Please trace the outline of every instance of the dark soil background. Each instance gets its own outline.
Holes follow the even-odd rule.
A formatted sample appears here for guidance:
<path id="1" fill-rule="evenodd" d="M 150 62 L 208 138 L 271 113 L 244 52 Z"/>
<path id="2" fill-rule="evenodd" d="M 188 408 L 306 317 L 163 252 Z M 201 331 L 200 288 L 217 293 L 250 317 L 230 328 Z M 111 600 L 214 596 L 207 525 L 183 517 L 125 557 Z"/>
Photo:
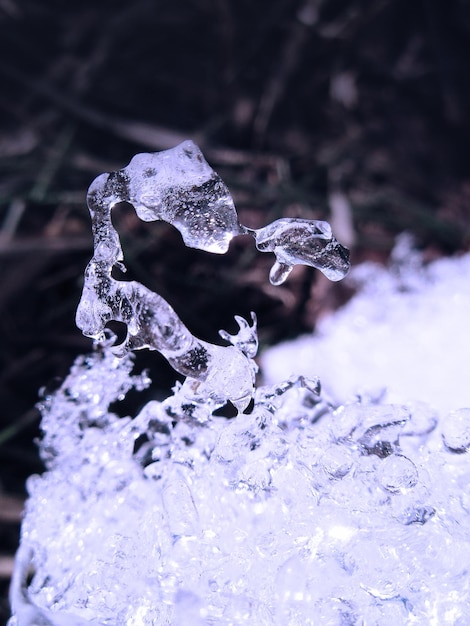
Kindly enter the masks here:
<path id="1" fill-rule="evenodd" d="M 397 233 L 409 231 L 427 259 L 468 251 L 470 237 L 470 162 L 468 158 L 470 94 L 470 3 L 466 0 L 258 0 L 85 0 L 64 3 L 56 0 L 0 0 L 0 363 L 0 622 L 6 621 L 9 611 L 6 596 L 28 475 L 42 470 L 33 440 L 39 435 L 38 389 L 55 385 L 67 372 L 75 356 L 89 350 L 92 343 L 75 328 L 74 317 L 92 241 L 85 199 L 87 187 L 98 173 L 120 169 L 138 152 L 165 149 L 192 137 L 231 190 L 242 222 L 255 228 L 281 216 L 331 220 L 339 239 L 351 246 L 353 264 L 368 259 L 386 263 Z M 318 317 L 346 300 L 350 295 L 345 285 L 329 283 L 311 269 L 298 267 L 284 287 L 272 288 L 267 279 L 271 258 L 256 253 L 251 237 L 235 240 L 228 255 L 219 257 L 184 248 L 178 233 L 166 224 L 141 224 L 130 207 L 121 207 L 116 214 L 130 276 L 157 290 L 169 300 L 195 335 L 216 342 L 219 327 L 234 332 L 233 314 L 258 313 L 261 347 L 312 329 Z M 140 364 L 151 367 L 155 396 L 171 386 L 174 376 L 162 359 L 140 355 Z"/>

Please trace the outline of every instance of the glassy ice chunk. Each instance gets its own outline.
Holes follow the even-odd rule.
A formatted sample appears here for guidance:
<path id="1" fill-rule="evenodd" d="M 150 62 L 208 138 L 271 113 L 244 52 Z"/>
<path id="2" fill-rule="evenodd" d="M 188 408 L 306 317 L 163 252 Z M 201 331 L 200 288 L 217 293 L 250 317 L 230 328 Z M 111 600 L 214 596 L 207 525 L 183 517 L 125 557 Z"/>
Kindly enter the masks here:
<path id="1" fill-rule="evenodd" d="M 335 445 L 327 448 L 320 458 L 320 463 L 326 473 L 332 478 L 338 479 L 342 478 L 348 474 L 353 466 L 354 461 L 354 457 L 351 451 L 348 448 Z"/>
<path id="2" fill-rule="evenodd" d="M 339 439 L 347 439 L 359 443 L 364 453 L 376 455 L 383 458 L 393 453 L 397 448 L 401 432 L 410 417 L 410 413 L 407 407 L 399 405 L 369 405 L 354 404 L 341 407 L 332 415 L 331 428 L 332 434 Z"/>
<path id="3" fill-rule="evenodd" d="M 255 237 L 257 249 L 264 252 L 275 252 L 276 262 L 271 270 L 270 281 L 275 285 L 279 285 L 285 281 L 293 267 L 298 264 L 305 264 L 318 269 L 333 281 L 337 281 L 345 277 L 349 270 L 349 251 L 336 241 L 332 233 L 330 225 L 323 221 L 288 218 L 283 218 L 277 220 L 265 227 L 251 232 Z"/>
<path id="4" fill-rule="evenodd" d="M 462 408 L 448 414 L 442 423 L 442 428 L 441 435 L 446 448 L 453 452 L 462 453 L 467 452 L 470 448 L 470 408 Z"/>
<path id="5" fill-rule="evenodd" d="M 230 192 L 222 180 L 206 162 L 200 150 L 193 142 L 188 140 L 172 149 L 156 153 L 145 153 L 134 156 L 128 166 L 119 171 L 101 175 L 91 185 L 88 194 L 89 205 L 93 212 L 98 212 L 96 220 L 97 226 L 102 221 L 107 222 L 107 215 L 115 204 L 126 201 L 133 205 L 140 219 L 147 221 L 163 220 L 173 225 L 180 231 L 186 246 L 216 253 L 225 253 L 233 236 L 244 232 L 239 224 L 237 215 Z"/>
<path id="6" fill-rule="evenodd" d="M 412 524 L 423 525 L 432 518 L 435 514 L 435 509 L 430 506 L 418 506 L 416 507 L 410 507 L 404 510 L 401 515 L 397 517 L 403 524 L 408 525 Z"/>
<path id="7" fill-rule="evenodd" d="M 183 478 L 174 473 L 172 473 L 166 482 L 162 492 L 163 504 L 171 534 L 174 538 L 184 536 L 193 536 L 197 534 L 198 518 L 197 511 L 188 486 Z"/>
<path id="8" fill-rule="evenodd" d="M 395 493 L 402 492 L 412 488 L 417 484 L 418 478 L 418 470 L 412 461 L 403 455 L 391 455 L 382 461 L 379 467 L 378 476 L 380 484 L 388 491 Z"/>

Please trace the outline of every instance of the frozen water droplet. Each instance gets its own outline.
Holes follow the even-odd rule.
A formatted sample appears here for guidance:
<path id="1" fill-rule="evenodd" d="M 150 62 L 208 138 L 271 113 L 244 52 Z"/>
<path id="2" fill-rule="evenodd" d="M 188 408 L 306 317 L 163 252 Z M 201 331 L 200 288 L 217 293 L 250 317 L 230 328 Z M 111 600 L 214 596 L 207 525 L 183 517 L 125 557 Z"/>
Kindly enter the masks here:
<path id="1" fill-rule="evenodd" d="M 274 286 L 278 286 L 284 283 L 293 269 L 293 266 L 276 261 L 270 271 L 269 277 L 270 281 Z"/>
<path id="2" fill-rule="evenodd" d="M 467 452 L 470 448 L 470 408 L 462 408 L 448 414 L 442 422 L 442 429 L 441 433 L 443 442 L 447 449 L 453 452 L 462 453 Z"/>
<path id="3" fill-rule="evenodd" d="M 418 470 L 412 461 L 406 457 L 401 455 L 391 455 L 382 461 L 379 467 L 378 474 L 378 479 L 381 485 L 388 491 L 395 493 L 403 492 L 414 487 L 417 483 L 418 479 Z"/>

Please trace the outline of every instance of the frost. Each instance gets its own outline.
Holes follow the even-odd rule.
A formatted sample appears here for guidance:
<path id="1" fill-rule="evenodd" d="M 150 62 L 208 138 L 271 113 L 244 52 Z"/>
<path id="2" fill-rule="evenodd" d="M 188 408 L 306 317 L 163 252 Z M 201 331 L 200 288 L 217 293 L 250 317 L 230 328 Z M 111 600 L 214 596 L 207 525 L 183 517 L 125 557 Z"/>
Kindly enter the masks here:
<path id="1" fill-rule="evenodd" d="M 455 624 L 447 615 L 452 605 L 452 616 L 468 616 L 469 500 L 465 494 L 470 472 L 466 454 L 453 454 L 436 435 L 436 427 L 426 434 L 409 432 L 415 408 L 358 402 L 336 410 L 323 399 L 316 381 L 291 381 L 282 386 L 258 388 L 253 412 L 230 419 L 214 417 L 202 424 L 194 420 L 174 420 L 168 413 L 168 400 L 148 403 L 133 419 L 116 417 L 97 400 L 105 386 L 110 404 L 123 394 L 123 383 L 140 386 L 148 381 L 129 377 L 131 359 L 118 359 L 109 345 L 78 361 L 59 390 L 44 400 L 42 449 L 49 471 L 31 479 L 12 596 L 14 613 L 9 626 L 32 624 L 265 624 L 269 625 L 330 623 L 371 624 Z M 372 429 L 379 445 L 363 438 Z M 33 567 L 33 581 L 26 587 L 27 571 Z M 360 418 L 356 428 L 351 416 Z"/>
<path id="2" fill-rule="evenodd" d="M 363 267 L 355 275 L 365 283 L 358 300 L 339 312 L 348 331 L 364 340 L 368 359 L 361 362 L 361 350 L 356 345 L 352 373 L 348 369 L 346 331 L 324 357 L 334 360 L 334 368 L 320 381 L 311 366 L 255 388 L 256 316 L 250 323 L 237 315 L 238 333 L 219 332 L 228 346 L 215 346 L 194 337 L 166 301 L 138 283 L 113 279 L 111 269 L 124 260 L 110 214 L 115 202 L 130 201 L 142 219 L 165 219 L 180 229 L 186 245 L 224 253 L 232 236 L 251 233 L 259 250 L 275 252 L 274 282 L 279 282 L 297 262 L 310 264 L 337 280 L 347 271 L 347 256 L 324 223 L 282 219 L 254 232 L 239 225 L 228 191 L 189 141 L 172 151 L 135 157 L 122 172 L 100 176 L 91 187 L 89 199 L 95 237 L 95 254 L 88 268 L 77 320 L 80 327 L 96 339 L 93 354 L 78 359 L 58 391 L 43 394 L 41 452 L 48 471 L 28 479 L 29 494 L 11 592 L 13 614 L 8 626 L 77 626 L 85 624 L 139 626 L 291 625 L 316 626 L 462 625 L 468 623 L 470 607 L 469 551 L 470 409 L 438 411 L 430 406 L 441 390 L 436 384 L 407 402 L 401 392 L 384 390 L 398 367 L 404 377 L 411 375 L 403 360 L 393 360 L 393 348 L 415 336 L 405 324 L 425 307 L 428 313 L 438 305 L 428 294 L 449 271 L 432 268 L 424 285 L 416 265 L 406 267 L 407 254 L 400 252 L 400 269 L 385 272 Z M 111 408 L 132 389 L 141 390 L 151 384 L 146 374 L 133 374 L 133 348 L 158 349 L 186 378 L 165 401 L 150 401 L 134 416 L 119 418 Z M 379 324 L 380 355 L 392 359 L 380 386 L 366 329 Z M 129 331 L 123 346 L 117 346 L 105 326 L 111 318 L 126 322 Z M 239 408 L 238 416 L 229 420 L 213 413 L 229 399 Z M 354 374 L 353 392 L 342 396 L 335 383 Z M 426 368 L 436 364 L 444 381 L 440 359 L 427 359 Z M 441 337 L 427 330 L 427 347 Z M 393 311 L 393 327 L 387 327 L 383 317 Z M 283 347 L 283 367 L 289 364 L 289 348 Z M 304 357 L 296 350 L 296 365 L 303 365 Z M 397 294 L 409 299 L 402 309 Z"/>

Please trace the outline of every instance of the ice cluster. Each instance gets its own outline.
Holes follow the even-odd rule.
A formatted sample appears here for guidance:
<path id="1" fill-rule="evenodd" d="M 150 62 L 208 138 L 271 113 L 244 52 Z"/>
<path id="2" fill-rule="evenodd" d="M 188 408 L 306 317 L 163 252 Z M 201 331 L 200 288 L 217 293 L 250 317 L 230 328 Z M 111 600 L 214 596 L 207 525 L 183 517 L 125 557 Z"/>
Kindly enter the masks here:
<path id="1" fill-rule="evenodd" d="M 187 245 L 195 244 L 181 217 L 181 201 L 190 215 L 207 196 L 198 189 L 217 186 L 215 214 L 207 207 L 208 220 L 215 220 L 214 230 L 205 231 L 194 215 L 199 247 L 223 252 L 234 234 L 253 234 L 258 248 L 277 255 L 270 280 L 281 283 L 296 262 L 310 263 L 335 279 L 346 273 L 346 253 L 333 238 L 327 224 L 283 219 L 253 233 L 237 224 L 228 193 L 192 143 L 167 152 L 148 156 L 157 163 L 149 173 L 146 159 L 137 156 L 121 174 L 103 175 L 92 185 L 90 209 L 101 214 L 94 221 L 96 254 L 88 267 L 83 296 L 77 318 L 80 327 L 96 339 L 94 353 L 77 360 L 59 390 L 43 397 L 41 451 L 48 471 L 28 479 L 29 494 L 11 593 L 13 614 L 8 626 L 148 625 L 197 626 L 385 626 L 398 625 L 465 626 L 470 621 L 470 462 L 470 408 L 441 413 L 422 401 L 397 401 L 381 393 L 357 391 L 344 401 L 323 392 L 314 371 L 255 387 L 256 323 L 237 318 L 240 329 L 236 335 L 220 334 L 231 345 L 214 347 L 193 337 L 166 302 L 137 283 L 118 281 L 111 276 L 112 265 L 121 262 L 118 239 L 108 215 L 114 202 L 130 201 L 145 219 L 165 219 L 179 227 Z M 141 390 L 152 384 L 145 373 L 133 373 L 133 355 L 125 347 L 147 347 L 161 351 L 187 378 L 165 401 L 149 401 L 135 416 L 119 417 L 112 411 L 131 389 Z M 420 269 L 406 268 L 396 282 L 395 296 L 421 289 Z M 117 348 L 104 326 L 112 318 L 128 323 L 126 344 Z M 176 171 L 140 195 L 132 185 L 142 175 L 140 190 L 177 155 Z M 229 419 L 212 414 L 229 399 L 239 406 L 238 416 Z M 202 168 L 187 187 L 182 169 Z M 340 379 L 345 371 L 340 356 L 332 376 Z M 184 185 L 187 200 L 175 191 L 177 185 Z M 362 317 L 363 329 L 378 321 Z M 217 220 L 222 211 L 228 215 L 222 228 Z M 205 358 L 187 358 L 193 349 Z M 406 363 L 393 364 L 405 373 Z M 401 338 L 399 326 L 392 341 Z"/>
<path id="2" fill-rule="evenodd" d="M 422 404 L 408 406 L 358 401 L 335 409 L 323 400 L 316 382 L 295 379 L 277 387 L 259 387 L 253 412 L 230 419 L 215 417 L 205 423 L 171 419 L 165 402 L 149 402 L 135 418 L 119 418 L 109 410 L 109 404 L 122 398 L 132 385 L 141 388 L 149 383 L 144 376 L 131 376 L 132 358 L 115 356 L 110 346 L 102 345 L 93 355 L 80 358 L 59 390 L 44 401 L 42 451 L 49 471 L 31 478 L 12 597 L 15 614 L 9 626 L 33 624 L 214 625 L 397 625 L 404 624 L 464 626 L 470 614 L 470 521 L 469 481 L 470 409 L 454 411 L 439 426 L 438 413 Z M 29 564 L 34 567 L 34 577 L 26 590 Z"/>

